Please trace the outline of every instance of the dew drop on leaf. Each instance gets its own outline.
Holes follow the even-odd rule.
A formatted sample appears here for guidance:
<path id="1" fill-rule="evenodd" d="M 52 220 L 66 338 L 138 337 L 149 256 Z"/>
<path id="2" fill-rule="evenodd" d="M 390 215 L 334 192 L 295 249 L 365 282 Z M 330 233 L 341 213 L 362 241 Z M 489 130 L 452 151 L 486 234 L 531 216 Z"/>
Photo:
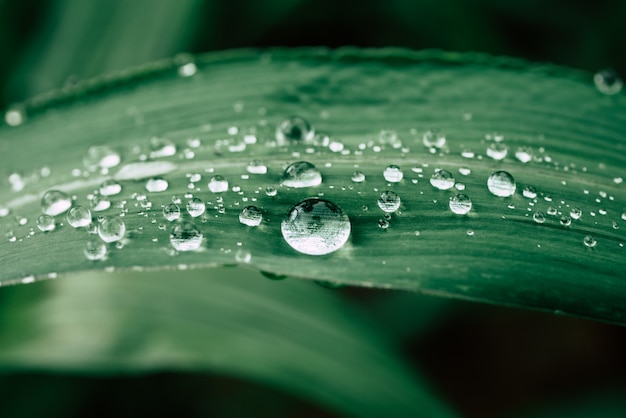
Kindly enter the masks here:
<path id="1" fill-rule="evenodd" d="M 596 87 L 599 92 L 606 95 L 613 95 L 618 93 L 622 90 L 623 86 L 623 82 L 613 69 L 605 69 L 597 72 L 594 76 L 593 80 Z"/>
<path id="2" fill-rule="evenodd" d="M 590 235 L 586 235 L 583 240 L 584 245 L 590 248 L 592 248 L 596 246 L 597 242 L 594 237 Z"/>
<path id="3" fill-rule="evenodd" d="M 80 206 L 75 206 L 68 211 L 67 216 L 67 220 L 68 224 L 74 228 L 85 227 L 89 225 L 92 222 L 91 213 L 87 208 Z"/>
<path id="4" fill-rule="evenodd" d="M 162 192 L 166 191 L 168 189 L 169 185 L 168 181 L 161 177 L 154 177 L 152 178 L 147 180 L 145 187 L 148 192 L 154 192 L 152 193 Z"/>
<path id="5" fill-rule="evenodd" d="M 507 155 L 508 151 L 508 147 L 502 143 L 497 142 L 489 145 L 486 150 L 486 154 L 491 158 L 498 161 L 504 159 Z"/>
<path id="6" fill-rule="evenodd" d="M 383 176 L 385 180 L 391 183 L 396 183 L 401 181 L 403 177 L 403 173 L 400 167 L 396 165 L 390 165 L 385 168 L 383 172 Z"/>
<path id="7" fill-rule="evenodd" d="M 277 126 L 276 133 L 276 140 L 279 145 L 284 145 L 289 141 L 309 141 L 313 138 L 315 133 L 314 130 L 308 121 L 299 116 L 290 116 L 284 120 Z"/>
<path id="8" fill-rule="evenodd" d="M 100 186 L 99 190 L 101 195 L 106 196 L 111 196 L 119 194 L 121 192 L 122 188 L 121 184 L 114 180 L 105 180 Z"/>
<path id="9" fill-rule="evenodd" d="M 266 174 L 267 172 L 267 166 L 262 162 L 258 160 L 253 160 L 247 165 L 246 169 L 248 173 L 253 174 Z"/>
<path id="10" fill-rule="evenodd" d="M 536 198 L 537 196 L 537 192 L 534 186 L 528 185 L 526 186 L 525 186 L 522 192 L 522 194 L 525 198 L 532 199 Z"/>
<path id="11" fill-rule="evenodd" d="M 120 241 L 125 235 L 126 230 L 126 226 L 124 222 L 119 218 L 115 217 L 107 217 L 102 220 L 98 225 L 98 235 L 103 241 L 108 243 Z"/>
<path id="12" fill-rule="evenodd" d="M 360 171 L 356 171 L 352 173 L 351 180 L 356 183 L 360 183 L 366 180 L 364 179 L 366 178 L 364 173 Z"/>
<path id="13" fill-rule="evenodd" d="M 170 139 L 161 137 L 151 137 L 149 141 L 150 155 L 151 158 L 161 158 L 176 155 L 176 146 Z"/>
<path id="14" fill-rule="evenodd" d="M 235 261 L 238 263 L 242 263 L 247 264 L 251 262 L 252 256 L 251 252 L 249 251 L 250 250 L 239 248 L 235 254 Z"/>
<path id="15" fill-rule="evenodd" d="M 317 198 L 308 198 L 301 201 L 292 207 L 281 224 L 281 232 L 287 244 L 300 253 L 311 255 L 323 255 L 331 253 L 341 248 L 349 240 L 351 229 L 351 224 L 348 216 L 339 206 L 328 200 Z"/>
<path id="16" fill-rule="evenodd" d="M 516 188 L 516 184 L 514 179 L 512 175 L 505 171 L 496 171 L 488 178 L 487 185 L 490 192 L 494 195 L 500 197 L 507 197 L 512 196 L 515 192 Z"/>
<path id="17" fill-rule="evenodd" d="M 220 175 L 214 175 L 210 180 L 208 184 L 208 186 L 209 190 L 213 193 L 221 193 L 227 191 L 228 191 L 229 185 L 228 181 L 223 177 Z"/>
<path id="18" fill-rule="evenodd" d="M 239 219 L 240 223 L 248 226 L 255 227 L 260 225 L 262 221 L 263 217 L 261 210 L 255 206 L 248 206 L 243 208 L 239 215 Z"/>
<path id="19" fill-rule="evenodd" d="M 322 176 L 318 169 L 312 163 L 305 161 L 299 161 L 291 164 L 286 168 L 282 176 L 280 184 L 287 187 L 296 188 L 301 188 L 317 186 L 322 183 Z"/>
<path id="20" fill-rule="evenodd" d="M 43 195 L 41 203 L 42 207 L 43 213 L 52 216 L 56 216 L 65 212 L 72 206 L 72 201 L 70 197 L 65 193 L 61 191 L 57 190 L 49 190 Z"/>
<path id="21" fill-rule="evenodd" d="M 426 147 L 439 149 L 445 146 L 446 142 L 446 137 L 443 133 L 436 130 L 429 130 L 424 133 L 422 137 L 423 143 Z"/>
<path id="22" fill-rule="evenodd" d="M 55 226 L 55 221 L 53 217 L 49 215 L 45 214 L 41 214 L 38 218 L 36 223 L 39 230 L 43 232 L 49 232 L 54 230 L 56 225 Z"/>
<path id="23" fill-rule="evenodd" d="M 195 225 L 189 222 L 183 222 L 175 225 L 172 229 L 170 235 L 170 243 L 175 250 L 183 252 L 186 251 L 194 251 L 201 247 L 203 236 L 202 234 Z"/>
<path id="24" fill-rule="evenodd" d="M 546 218 L 545 214 L 541 211 L 538 211 L 533 214 L 533 220 L 537 223 L 542 224 L 545 222 Z"/>
<path id="25" fill-rule="evenodd" d="M 393 191 L 384 191 L 380 196 L 377 202 L 380 209 L 387 213 L 392 213 L 398 210 L 401 204 L 401 198 Z"/>
<path id="26" fill-rule="evenodd" d="M 463 194 L 457 194 L 451 197 L 449 201 L 449 207 L 452 212 L 459 215 L 465 215 L 471 210 L 472 206 L 472 201 L 467 195 Z"/>
<path id="27" fill-rule="evenodd" d="M 91 146 L 88 150 L 83 160 L 84 167 L 90 170 L 95 170 L 98 168 L 102 168 L 106 169 L 114 167 L 120 164 L 121 160 L 120 154 L 110 147 L 105 145 L 98 145 L 94 146 Z"/>
<path id="28" fill-rule="evenodd" d="M 84 254 L 88 260 L 95 261 L 102 260 L 106 256 L 107 250 L 106 244 L 100 240 L 96 238 L 91 238 L 86 241 L 85 245 L 83 250 Z"/>
<path id="29" fill-rule="evenodd" d="M 575 220 L 576 220 L 580 219 L 583 213 L 581 209 L 577 207 L 575 207 L 570 210 L 570 217 Z"/>
<path id="30" fill-rule="evenodd" d="M 440 190 L 447 190 L 455 186 L 455 180 L 453 175 L 449 171 L 441 169 L 437 169 L 433 174 L 430 179 L 430 184 L 434 187 Z"/>
<path id="31" fill-rule="evenodd" d="M 187 211 L 191 217 L 198 217 L 205 213 L 206 207 L 202 199 L 197 198 L 193 198 L 188 202 L 186 207 Z"/>
<path id="32" fill-rule="evenodd" d="M 163 208 L 163 215 L 165 219 L 171 222 L 176 220 L 180 218 L 181 212 L 180 208 L 177 204 L 171 203 L 172 204 L 165 205 Z"/>

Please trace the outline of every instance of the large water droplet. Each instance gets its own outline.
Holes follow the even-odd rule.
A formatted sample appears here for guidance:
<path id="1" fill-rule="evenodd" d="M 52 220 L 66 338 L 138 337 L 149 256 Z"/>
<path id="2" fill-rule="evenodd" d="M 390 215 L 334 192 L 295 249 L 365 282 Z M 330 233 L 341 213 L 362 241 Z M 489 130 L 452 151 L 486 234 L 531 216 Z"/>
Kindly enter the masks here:
<path id="1" fill-rule="evenodd" d="M 400 167 L 396 165 L 388 165 L 383 172 L 383 176 L 385 180 L 392 183 L 396 183 L 401 181 L 403 177 L 403 173 Z"/>
<path id="2" fill-rule="evenodd" d="M 490 157 L 495 160 L 501 160 L 505 158 L 508 152 L 508 147 L 504 144 L 500 142 L 496 142 L 491 144 L 487 147 L 486 154 Z"/>
<path id="3" fill-rule="evenodd" d="M 613 70 L 609 69 L 605 69 L 598 72 L 594 75 L 594 81 L 595 85 L 599 92 L 608 95 L 613 95 L 618 93 L 622 90 L 623 86 L 623 81 L 619 77 Z"/>
<path id="4" fill-rule="evenodd" d="M 202 234 L 195 225 L 189 222 L 183 222 L 175 225 L 172 229 L 170 235 L 170 242 L 173 248 L 178 251 L 193 251 L 201 247 L 203 236 Z"/>
<path id="5" fill-rule="evenodd" d="M 262 221 L 263 216 L 262 211 L 258 208 L 254 206 L 248 206 L 243 209 L 239 215 L 239 220 L 242 224 L 255 227 L 259 225 Z"/>
<path id="6" fill-rule="evenodd" d="M 467 214 L 471 210 L 472 206 L 472 201 L 467 195 L 463 194 L 458 194 L 450 198 L 449 202 L 449 206 L 452 212 L 456 214 L 463 215 Z"/>
<path id="7" fill-rule="evenodd" d="M 84 250 L 84 254 L 88 260 L 95 261 L 102 260 L 106 256 L 107 250 L 106 244 L 100 240 L 96 238 L 91 238 L 85 243 Z"/>
<path id="8" fill-rule="evenodd" d="M 56 216 L 65 212 L 72 206 L 72 201 L 70 197 L 65 193 L 61 191 L 57 190 L 49 190 L 43 195 L 41 203 L 42 207 L 43 213 L 52 216 Z"/>
<path id="9" fill-rule="evenodd" d="M 100 189 L 100 194 L 104 196 L 111 196 L 119 194 L 121 192 L 122 188 L 121 184 L 114 180 L 105 180 L 100 186 L 99 191 Z"/>
<path id="10" fill-rule="evenodd" d="M 454 176 L 450 172 L 446 170 L 438 169 L 433 174 L 431 177 L 430 182 L 432 186 L 440 190 L 447 190 L 455 186 L 455 181 Z"/>
<path id="11" fill-rule="evenodd" d="M 84 227 L 88 226 L 92 221 L 90 210 L 86 208 L 81 206 L 77 206 L 70 209 L 67 215 L 67 220 L 70 226 L 75 228 Z"/>
<path id="12" fill-rule="evenodd" d="M 227 180 L 223 177 L 220 175 L 214 175 L 210 180 L 208 184 L 208 186 L 209 190 L 213 193 L 220 193 L 228 191 L 229 184 Z"/>
<path id="13" fill-rule="evenodd" d="M 169 186 L 169 185 L 168 181 L 161 177 L 154 177 L 148 180 L 147 181 L 145 187 L 148 192 L 163 192 L 167 190 Z"/>
<path id="14" fill-rule="evenodd" d="M 187 204 L 187 211 L 191 217 L 198 217 L 202 215 L 205 211 L 206 207 L 204 203 L 201 199 L 197 198 L 192 198 Z"/>
<path id="15" fill-rule="evenodd" d="M 38 217 L 37 222 L 37 226 L 40 231 L 45 232 L 49 232 L 54 230 L 56 225 L 55 226 L 55 221 L 53 217 L 49 215 L 45 214 L 43 214 Z"/>
<path id="16" fill-rule="evenodd" d="M 312 163 L 305 161 L 299 161 L 291 164 L 286 168 L 281 179 L 281 185 L 293 188 L 300 188 L 316 186 L 320 185 L 322 182 L 322 177 L 320 172 Z"/>
<path id="17" fill-rule="evenodd" d="M 283 145 L 289 141 L 309 141 L 313 139 L 315 133 L 310 123 L 300 116 L 291 116 L 283 121 L 277 126 L 276 135 L 276 139 L 279 145 Z"/>
<path id="18" fill-rule="evenodd" d="M 487 184 L 489 191 L 494 195 L 500 197 L 507 197 L 512 196 L 515 192 L 516 188 L 516 184 L 514 179 L 512 175 L 505 171 L 497 171 L 492 174 L 488 179 Z"/>
<path id="19" fill-rule="evenodd" d="M 296 204 L 290 209 L 286 218 L 282 221 L 281 228 L 282 234 L 286 242 L 297 251 L 309 255 L 321 255 L 328 254 L 337 250 L 343 246 L 349 238 L 351 230 L 351 226 L 349 218 L 339 206 L 327 200 L 316 198 L 307 198 Z"/>
<path id="20" fill-rule="evenodd" d="M 121 160 L 120 154 L 108 146 L 102 145 L 91 146 L 88 150 L 86 155 L 83 160 L 84 165 L 87 169 L 94 170 L 98 168 L 105 168 L 105 169 L 114 167 L 120 164 Z"/>
<path id="21" fill-rule="evenodd" d="M 399 196 L 395 192 L 391 191 L 384 191 L 380 196 L 377 202 L 380 209 L 387 213 L 392 213 L 398 210 L 401 204 L 401 200 Z"/>
<path id="22" fill-rule="evenodd" d="M 107 217 L 100 222 L 98 226 L 98 234 L 101 239 L 105 242 L 109 243 L 119 241 L 125 236 L 126 229 L 126 225 L 120 218 L 114 217 Z"/>

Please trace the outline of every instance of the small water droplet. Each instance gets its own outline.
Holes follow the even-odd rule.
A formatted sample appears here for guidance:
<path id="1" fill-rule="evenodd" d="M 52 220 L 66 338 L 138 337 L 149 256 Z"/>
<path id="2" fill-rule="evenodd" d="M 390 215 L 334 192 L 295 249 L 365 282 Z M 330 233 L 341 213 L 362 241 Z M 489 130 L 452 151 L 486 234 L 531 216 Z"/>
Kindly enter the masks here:
<path id="1" fill-rule="evenodd" d="M 597 242 L 594 237 L 590 235 L 586 235 L 583 240 L 584 245 L 590 248 L 592 248 L 596 246 Z"/>
<path id="2" fill-rule="evenodd" d="M 86 208 L 81 206 L 76 206 L 71 208 L 67 214 L 67 221 L 69 225 L 75 228 L 84 227 L 88 226 L 92 221 L 90 210 Z"/>
<path id="3" fill-rule="evenodd" d="M 560 220 L 560 224 L 564 226 L 570 226 L 572 221 L 572 218 L 564 215 L 565 216 L 561 216 Z"/>
<path id="4" fill-rule="evenodd" d="M 467 235 L 471 237 L 472 235 L 473 237 L 475 233 L 474 232 L 472 229 L 468 229 L 466 232 Z"/>
<path id="5" fill-rule="evenodd" d="M 40 231 L 45 232 L 49 232 L 54 230 L 56 226 L 54 218 L 52 216 L 45 214 L 43 214 L 38 217 L 37 222 L 37 226 Z"/>
<path id="6" fill-rule="evenodd" d="M 570 215 L 572 219 L 576 220 L 580 219 L 583 213 L 581 209 L 577 207 L 570 209 Z"/>
<path id="7" fill-rule="evenodd" d="M 126 226 L 124 222 L 119 218 L 115 217 L 107 217 L 102 220 L 98 225 L 98 235 L 103 241 L 108 243 L 120 241 L 125 235 L 126 230 Z"/>
<path id="8" fill-rule="evenodd" d="M 84 251 L 84 254 L 88 260 L 95 261 L 101 260 L 105 258 L 107 252 L 107 248 L 105 243 L 100 240 L 96 238 L 90 238 L 85 244 L 83 251 Z"/>
<path id="9" fill-rule="evenodd" d="M 250 263 L 251 259 L 252 259 L 252 255 L 250 251 L 246 249 L 241 248 L 240 247 L 235 254 L 235 261 L 238 263 L 242 263 L 246 264 Z"/>
<path id="10" fill-rule="evenodd" d="M 155 193 L 167 191 L 169 185 L 168 181 L 161 177 L 154 177 L 146 181 L 145 189 L 149 192 Z"/>
<path id="11" fill-rule="evenodd" d="M 453 175 L 449 171 L 441 169 L 437 169 L 433 174 L 430 179 L 430 184 L 434 187 L 440 190 L 447 190 L 455 186 L 455 180 Z"/>
<path id="12" fill-rule="evenodd" d="M 335 140 L 334 140 L 330 142 L 328 147 L 330 151 L 335 152 L 339 152 L 343 151 L 344 147 L 344 145 L 342 142 Z"/>
<path id="13" fill-rule="evenodd" d="M 305 161 L 300 161 L 290 164 L 284 171 L 280 184 L 287 187 L 296 188 L 300 188 L 317 186 L 322 183 L 322 177 L 320 172 L 312 163 Z"/>
<path id="14" fill-rule="evenodd" d="M 122 188 L 121 184 L 114 180 L 105 180 L 100 186 L 99 190 L 101 195 L 106 196 L 111 196 L 119 194 L 121 192 Z"/>
<path id="15" fill-rule="evenodd" d="M 209 190 L 213 193 L 220 193 L 228 191 L 229 187 L 229 183 L 228 182 L 225 178 L 220 175 L 214 175 L 210 180 L 208 184 L 208 186 Z"/>
<path id="16" fill-rule="evenodd" d="M 90 170 L 95 170 L 99 168 L 106 169 L 114 167 L 120 164 L 121 160 L 120 154 L 110 147 L 103 145 L 90 146 L 83 160 L 84 167 Z"/>
<path id="17" fill-rule="evenodd" d="M 512 196 L 515 192 L 516 188 L 516 184 L 514 179 L 512 175 L 505 171 L 496 171 L 488 178 L 487 185 L 490 192 L 494 195 L 500 197 L 507 197 Z"/>
<path id="18" fill-rule="evenodd" d="M 552 216 L 553 216 L 557 214 L 557 209 L 554 207 L 550 206 L 549 208 L 548 206 L 547 213 Z"/>
<path id="19" fill-rule="evenodd" d="M 20 109 L 9 109 L 5 114 L 5 121 L 9 126 L 14 127 L 19 126 L 23 123 L 25 119 L 25 115 L 23 111 Z"/>
<path id="20" fill-rule="evenodd" d="M 111 201 L 105 197 L 100 195 L 95 195 L 90 202 L 91 208 L 96 212 L 103 211 L 109 209 L 111 206 Z"/>
<path id="21" fill-rule="evenodd" d="M 504 144 L 500 142 L 496 142 L 489 145 L 486 150 L 486 154 L 493 159 L 498 161 L 503 159 L 507 156 L 508 152 L 508 147 Z"/>
<path id="22" fill-rule="evenodd" d="M 389 225 L 390 227 L 390 223 L 387 219 L 383 218 L 380 218 L 377 223 L 378 227 L 384 230 L 388 229 Z"/>
<path id="23" fill-rule="evenodd" d="M 545 214 L 543 212 L 539 211 L 538 211 L 533 214 L 533 220 L 537 223 L 542 224 L 545 222 L 546 218 Z"/>
<path id="24" fill-rule="evenodd" d="M 365 181 L 366 178 L 364 173 L 360 171 L 356 171 L 352 173 L 351 180 L 356 183 L 360 183 L 364 181 Z"/>
<path id="25" fill-rule="evenodd" d="M 377 203 L 380 209 L 387 213 L 392 213 L 398 210 L 401 204 L 401 200 L 399 196 L 395 192 L 391 191 L 384 191 L 380 196 Z"/>
<path id="26" fill-rule="evenodd" d="M 276 139 L 279 145 L 283 145 L 289 141 L 302 141 L 307 142 L 313 139 L 315 134 L 314 130 L 308 121 L 299 116 L 291 116 L 282 121 L 277 127 L 276 132 Z"/>
<path id="27" fill-rule="evenodd" d="M 403 178 L 403 173 L 400 167 L 396 165 L 388 165 L 383 172 L 383 176 L 385 180 L 391 183 L 395 183 L 400 182 Z"/>
<path id="28" fill-rule="evenodd" d="M 472 208 L 472 201 L 467 195 L 463 194 L 458 194 L 450 198 L 449 202 L 449 206 L 451 211 L 456 214 L 463 215 L 467 214 Z"/>
<path id="29" fill-rule="evenodd" d="M 270 197 L 273 197 L 277 195 L 277 190 L 275 187 L 271 186 L 267 186 L 265 192 L 266 190 L 266 195 Z"/>
<path id="30" fill-rule="evenodd" d="M 154 159 L 157 158 L 161 158 L 176 155 L 176 146 L 170 139 L 161 137 L 150 137 L 149 143 L 150 153 L 150 157 Z"/>
<path id="31" fill-rule="evenodd" d="M 243 208 L 239 215 L 239 220 L 242 224 L 253 227 L 259 226 L 261 224 L 263 217 L 261 210 L 255 206 L 248 206 Z"/>
<path id="32" fill-rule="evenodd" d="M 246 167 L 248 173 L 253 174 L 266 174 L 267 172 L 267 167 L 264 163 L 259 160 L 253 160 L 248 164 L 247 169 Z"/>
<path id="33" fill-rule="evenodd" d="M 195 225 L 189 222 L 183 222 L 175 225 L 172 229 L 170 235 L 170 242 L 173 248 L 178 251 L 192 251 L 197 250 L 201 246 L 203 238 L 202 234 Z"/>
<path id="34" fill-rule="evenodd" d="M 470 174 L 471 174 L 471 169 L 467 167 L 463 166 L 458 169 L 458 170 L 461 175 L 466 176 Z"/>
<path id="35" fill-rule="evenodd" d="M 72 206 L 72 201 L 70 197 L 65 193 L 61 191 L 57 190 L 49 190 L 43 195 L 41 203 L 42 207 L 43 213 L 52 216 L 56 216 L 65 212 Z"/>
<path id="36" fill-rule="evenodd" d="M 526 186 L 525 186 L 522 193 L 524 197 L 528 198 L 529 199 L 533 199 L 537 197 L 537 192 L 534 186 L 528 185 Z"/>
<path id="37" fill-rule="evenodd" d="M 163 215 L 165 219 L 171 222 L 176 220 L 180 218 L 181 211 L 179 206 L 173 203 L 167 205 L 163 207 Z"/>
<path id="38" fill-rule="evenodd" d="M 606 69 L 597 72 L 594 76 L 593 80 L 598 91 L 603 94 L 608 95 L 613 95 L 618 93 L 622 90 L 623 86 L 623 82 L 613 69 Z"/>
<path id="39" fill-rule="evenodd" d="M 532 160 L 532 153 L 530 149 L 525 147 L 519 147 L 515 153 L 515 156 L 517 160 L 523 163 L 527 163 Z"/>
<path id="40" fill-rule="evenodd" d="M 324 255 L 335 251 L 342 247 L 348 240 L 351 232 L 351 226 L 349 218 L 341 208 L 328 200 L 316 198 L 307 198 L 294 205 L 289 211 L 286 218 L 281 223 L 282 234 L 287 244 L 299 252 L 309 255 Z"/>
<path id="41" fill-rule="evenodd" d="M 203 201 L 199 198 L 193 198 L 188 202 L 186 207 L 187 211 L 191 217 L 198 217 L 205 213 L 206 207 Z"/>
<path id="42" fill-rule="evenodd" d="M 426 147 L 439 149 L 444 147 L 446 143 L 446 137 L 443 133 L 436 130 L 429 130 L 424 133 L 422 137 L 423 143 Z"/>
<path id="43" fill-rule="evenodd" d="M 185 64 L 178 67 L 178 72 L 179 76 L 184 77 L 190 77 L 196 74 L 197 70 L 197 67 L 195 63 L 191 62 Z"/>

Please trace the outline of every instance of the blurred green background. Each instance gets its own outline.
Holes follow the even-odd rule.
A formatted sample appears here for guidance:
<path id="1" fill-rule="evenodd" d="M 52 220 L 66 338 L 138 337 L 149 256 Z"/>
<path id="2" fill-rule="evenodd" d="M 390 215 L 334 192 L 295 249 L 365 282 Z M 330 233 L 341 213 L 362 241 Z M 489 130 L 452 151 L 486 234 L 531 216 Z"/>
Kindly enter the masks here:
<path id="1" fill-rule="evenodd" d="M 3 108 L 37 94 L 106 72 L 116 71 L 183 52 L 195 53 L 243 47 L 296 46 L 338 46 L 437 48 L 455 51 L 476 51 L 550 62 L 594 71 L 608 66 L 626 74 L 625 33 L 626 2 L 618 0 L 595 1 L 571 0 L 514 2 L 506 0 L 381 0 L 359 1 L 316 0 L 220 1 L 186 0 L 0 0 L 0 98 Z M 365 313 L 373 325 L 385 330 L 394 340 L 409 369 L 424 375 L 434 391 L 465 417 L 626 417 L 626 334 L 618 327 L 544 314 L 436 299 L 403 293 L 356 289 L 333 290 L 346 303 Z M 165 368 L 160 374 L 103 376 L 89 373 L 46 372 L 29 370 L 3 370 L 0 376 L 0 417 L 168 416 L 280 416 L 307 417 L 342 416 L 309 400 L 290 393 L 289 388 L 270 387 L 257 382 L 217 374 L 181 372 Z M 12 316 L 11 301 L 29 290 L 0 288 L 0 318 Z M 36 284 L 44 295 L 55 284 Z"/>

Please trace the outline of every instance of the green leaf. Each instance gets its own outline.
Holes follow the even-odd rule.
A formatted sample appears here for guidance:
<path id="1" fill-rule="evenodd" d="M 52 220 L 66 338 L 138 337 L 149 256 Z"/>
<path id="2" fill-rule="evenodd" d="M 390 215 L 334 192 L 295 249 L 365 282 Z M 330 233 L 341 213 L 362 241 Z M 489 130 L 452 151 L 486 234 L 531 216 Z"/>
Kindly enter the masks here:
<path id="1" fill-rule="evenodd" d="M 0 152 L 5 158 L 5 173 L 20 173 L 2 184 L 2 203 L 12 211 L 1 223 L 10 238 L 0 243 L 5 284 L 94 269 L 206 267 L 247 261 L 238 250 L 251 253 L 250 266 L 269 273 L 356 285 L 415 290 L 425 293 L 557 312 L 622 324 L 626 323 L 624 229 L 625 194 L 624 189 L 626 99 L 623 94 L 608 96 L 597 91 L 589 73 L 511 59 L 433 51 L 296 49 L 265 51 L 229 51 L 197 57 L 198 73 L 191 77 L 178 77 L 177 61 L 163 61 L 131 71 L 82 83 L 70 90 L 37 97 L 21 106 L 27 120 L 20 127 L 0 129 Z M 119 177 L 124 189 L 104 216 L 118 216 L 123 210 L 128 236 L 121 249 L 109 245 L 107 260 L 92 263 L 82 255 L 89 233 L 70 227 L 60 215 L 56 231 L 40 234 L 33 224 L 41 212 L 39 201 L 46 190 L 59 189 L 76 196 L 75 204 L 89 206 L 88 198 L 105 179 Z M 281 223 L 291 206 L 303 198 L 321 196 L 342 207 L 352 223 L 351 240 L 338 251 L 321 257 L 301 254 L 287 244 L 281 234 Z M 160 212 L 176 195 L 186 205 L 188 192 L 207 203 L 207 214 L 192 220 L 205 237 L 200 251 L 174 254 L 168 240 L 172 226 Z M 147 193 L 145 178 L 129 180 L 128 167 L 148 157 L 150 136 L 167 137 L 177 145 L 177 154 L 147 162 L 170 182 L 166 193 Z M 335 143 L 330 148 L 319 135 L 315 141 L 275 146 L 275 126 L 292 113 L 302 115 Z M 298 189 L 279 186 L 280 175 L 287 163 L 305 159 L 318 166 L 324 179 L 320 186 Z M 474 204 L 468 216 L 455 215 L 448 207 L 449 199 L 459 191 L 434 189 L 428 179 L 438 167 L 452 172 Z M 123 162 L 107 174 L 83 168 L 83 158 L 91 145 L 106 145 L 120 153 Z M 512 197 L 497 197 L 487 190 L 487 177 L 502 169 L 514 175 L 518 190 Z M 391 216 L 387 230 L 377 226 L 385 221 L 376 203 L 382 191 L 393 190 L 403 199 L 400 210 Z M 256 229 L 238 223 L 239 210 L 252 203 L 263 210 L 265 221 Z M 433 128 L 445 133 L 447 142 L 440 150 L 425 148 L 421 137 Z M 230 181 L 231 189 L 219 196 L 208 191 L 208 179 L 218 173 Z M 389 164 L 400 165 L 405 177 L 399 184 L 389 184 L 381 174 Z M 487 146 L 497 147 L 502 134 L 509 155 L 499 162 L 487 156 Z M 249 174 L 245 167 L 255 158 L 268 164 L 268 174 Z M 519 147 L 527 149 L 533 160 L 523 164 L 514 156 Z M 571 209 L 580 208 L 583 216 L 564 226 Z M 533 199 L 521 195 L 523 187 L 534 186 L 539 194 Z M 363 183 L 352 183 L 351 174 L 358 169 L 367 176 Z M 545 223 L 532 220 L 534 211 L 545 212 Z M 398 140 L 380 134 L 381 130 L 395 130 Z M 265 195 L 267 185 L 279 189 L 275 197 Z M 203 179 L 190 186 L 189 175 L 200 174 Z M 42 166 L 50 169 L 50 176 L 41 176 Z M 458 172 L 463 166 L 472 172 L 466 176 Z"/>
<path id="2" fill-rule="evenodd" d="M 217 268 L 204 271 L 117 274 L 95 273 L 42 283 L 33 286 L 4 289 L 2 327 L 0 334 L 0 372 L 53 370 L 73 373 L 106 375 L 171 370 L 196 372 L 209 371 L 248 378 L 280 388 L 350 416 L 390 416 L 449 417 L 454 415 L 431 394 L 426 387 L 403 362 L 388 338 L 371 325 L 370 321 L 335 293 L 302 281 L 273 282 L 248 269 Z"/>

